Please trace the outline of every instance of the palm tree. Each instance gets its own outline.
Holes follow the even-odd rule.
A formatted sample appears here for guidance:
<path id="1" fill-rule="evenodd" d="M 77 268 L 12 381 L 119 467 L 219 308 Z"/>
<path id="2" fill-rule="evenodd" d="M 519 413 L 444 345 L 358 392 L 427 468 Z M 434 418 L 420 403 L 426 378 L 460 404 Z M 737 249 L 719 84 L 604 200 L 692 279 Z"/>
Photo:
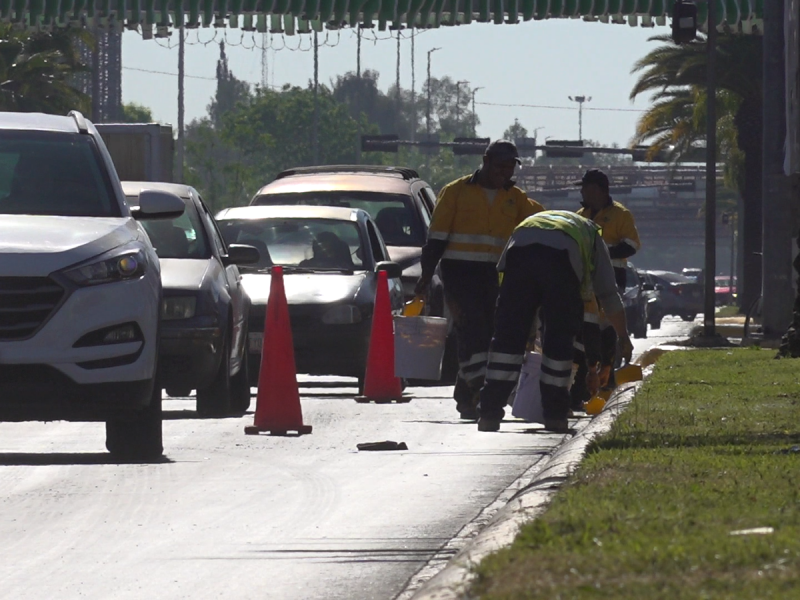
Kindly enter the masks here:
<path id="1" fill-rule="evenodd" d="M 761 283 L 762 207 L 762 45 L 760 36 L 725 34 L 717 38 L 716 79 L 720 93 L 717 98 L 718 104 L 725 93 L 733 94 L 733 98 L 722 99 L 724 105 L 735 105 L 735 110 L 727 115 L 728 126 L 732 125 L 735 130 L 735 146 L 728 160 L 742 166 L 736 179 L 740 181 L 740 190 L 743 200 L 743 263 L 741 305 L 748 306 L 759 296 Z M 653 124 L 662 128 L 655 134 L 654 141 L 659 142 L 669 137 L 669 114 L 676 118 L 676 139 L 685 142 L 694 134 L 700 140 L 697 115 L 701 110 L 696 100 L 706 101 L 697 95 L 706 85 L 706 43 L 703 37 L 684 45 L 676 46 L 669 36 L 656 36 L 650 39 L 663 44 L 635 63 L 632 72 L 641 74 L 630 94 L 631 99 L 644 92 L 656 92 L 656 104 L 653 108 Z M 684 131 L 692 127 L 698 130 L 684 140 Z M 645 131 L 639 130 L 636 137 L 642 136 Z M 731 142 L 729 133 L 727 143 Z"/>
<path id="2" fill-rule="evenodd" d="M 75 28 L 57 29 L 50 33 L 15 30 L 9 25 L 0 25 L 0 110 L 19 112 L 41 112 L 65 115 L 69 110 L 78 109 L 88 113 L 91 109 L 91 99 L 71 85 L 76 74 L 88 70 L 81 62 L 77 41 L 93 44 L 92 36 L 87 30 Z"/>

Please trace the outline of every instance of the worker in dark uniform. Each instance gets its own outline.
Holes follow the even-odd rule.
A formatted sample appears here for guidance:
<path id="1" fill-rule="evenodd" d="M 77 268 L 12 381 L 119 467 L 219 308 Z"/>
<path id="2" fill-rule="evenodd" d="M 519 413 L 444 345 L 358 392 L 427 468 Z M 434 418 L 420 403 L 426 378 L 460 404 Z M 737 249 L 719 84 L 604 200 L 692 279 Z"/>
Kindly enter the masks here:
<path id="1" fill-rule="evenodd" d="M 498 290 L 497 262 L 509 237 L 516 226 L 529 216 L 543 210 L 542 206 L 528 197 L 512 180 L 515 168 L 521 162 L 516 148 L 512 142 L 501 140 L 490 143 L 486 150 L 481 168 L 473 174 L 454 181 L 441 190 L 432 216 L 427 242 L 422 251 L 421 263 L 422 273 L 415 290 L 418 295 L 426 294 L 437 266 L 440 262 L 446 302 L 454 322 L 459 364 L 459 375 L 454 394 L 459 413 L 463 419 L 475 419 L 478 394 L 484 380 L 488 348 L 493 329 L 493 319 Z"/>
<path id="2" fill-rule="evenodd" d="M 620 294 L 624 294 L 626 286 L 626 268 L 628 259 L 640 249 L 641 245 L 639 236 L 632 213 L 620 203 L 613 200 L 610 194 L 610 182 L 606 174 L 598 169 L 591 169 L 586 171 L 582 179 L 574 183 L 581 186 L 582 206 L 578 214 L 595 222 L 602 228 L 602 236 L 608 248 Z M 614 330 L 601 314 L 598 326 L 600 332 L 602 359 L 601 364 L 604 380 L 604 387 L 615 388 L 613 372 L 617 346 L 617 336 Z M 573 409 L 579 409 L 587 399 L 585 390 L 580 384 L 573 387 Z M 595 326 L 587 322 L 587 331 L 590 336 Z M 585 372 L 580 368 L 575 380 L 581 379 Z"/>
<path id="3" fill-rule="evenodd" d="M 518 379 L 532 322 L 539 308 L 543 331 L 540 383 L 545 429 L 567 433 L 570 407 L 569 389 L 572 373 L 574 340 L 583 327 L 585 303 L 595 299 L 620 337 L 624 357 L 630 359 L 633 347 L 628 336 L 624 310 L 617 288 L 607 248 L 602 239 L 599 225 L 568 211 L 544 211 L 530 217 L 515 228 L 497 267 L 503 274 L 496 311 L 494 333 L 489 350 L 485 383 L 480 395 L 478 430 L 497 431 L 504 414 L 504 406 Z M 586 348 L 587 364 L 586 386 L 593 394 L 599 389 L 599 347 Z"/>

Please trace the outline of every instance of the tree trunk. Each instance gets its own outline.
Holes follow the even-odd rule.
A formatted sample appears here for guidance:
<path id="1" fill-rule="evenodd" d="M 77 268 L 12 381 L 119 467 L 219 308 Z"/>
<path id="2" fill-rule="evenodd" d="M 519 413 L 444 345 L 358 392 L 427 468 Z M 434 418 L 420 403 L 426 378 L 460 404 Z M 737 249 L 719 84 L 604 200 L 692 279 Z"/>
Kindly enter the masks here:
<path id="1" fill-rule="evenodd" d="M 744 189 L 741 190 L 744 208 L 743 221 L 743 272 L 739 277 L 739 305 L 742 310 L 747 310 L 761 294 L 762 275 L 762 129 L 761 102 L 746 97 L 742 102 L 735 116 L 735 121 L 738 133 L 738 145 L 745 155 L 745 176 Z"/>

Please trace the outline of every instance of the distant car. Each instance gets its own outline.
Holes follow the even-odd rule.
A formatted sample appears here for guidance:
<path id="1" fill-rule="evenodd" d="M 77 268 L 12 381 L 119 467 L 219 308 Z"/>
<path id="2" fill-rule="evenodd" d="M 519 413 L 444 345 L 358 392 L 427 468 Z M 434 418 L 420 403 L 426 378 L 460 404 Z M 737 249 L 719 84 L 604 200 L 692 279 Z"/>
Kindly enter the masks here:
<path id="1" fill-rule="evenodd" d="M 678 273 L 660 270 L 648 270 L 647 273 L 652 277 L 655 287 L 659 291 L 664 315 L 671 315 L 678 316 L 683 320 L 688 322 L 694 320 L 697 314 L 703 312 L 703 307 L 704 298 L 703 285 L 690 278 Z"/>
<path id="2" fill-rule="evenodd" d="M 646 338 L 647 334 L 648 312 L 647 314 L 648 303 L 644 288 L 644 283 L 631 263 L 628 263 L 626 269 L 626 288 L 622 296 L 623 304 L 625 309 L 628 328 L 634 338 Z"/>
<path id="3" fill-rule="evenodd" d="M 127 201 L 132 208 L 138 207 L 140 191 L 153 189 L 169 192 L 182 198 L 186 207 L 182 216 L 173 219 L 154 220 L 143 223 L 160 259 L 163 290 L 162 323 L 159 350 L 159 386 L 165 388 L 169 396 L 188 396 L 191 390 L 196 390 L 196 411 L 202 416 L 223 416 L 232 412 L 244 412 L 250 405 L 250 388 L 246 350 L 250 301 L 243 287 L 237 265 L 255 264 L 260 258 L 256 248 L 239 245 L 226 245 L 211 215 L 194 188 L 183 184 L 143 182 L 121 182 Z"/>
<path id="4" fill-rule="evenodd" d="M 159 260 L 140 222 L 145 219 L 178 217 L 185 209 L 179 197 L 162 191 L 147 190 L 135 212 L 128 207 L 117 174 L 107 150 L 94 125 L 74 110 L 67 116 L 0 112 L 0 338 L 0 421 L 106 421 L 106 447 L 114 457 L 125 460 L 155 460 L 163 454 L 161 393 L 155 393 L 159 315 L 162 293 Z"/>
<path id="5" fill-rule="evenodd" d="M 436 198 L 431 186 L 420 178 L 416 170 L 400 167 L 361 165 L 331 165 L 288 169 L 279 173 L 274 181 L 263 187 L 254 195 L 250 205 L 261 206 L 294 205 L 329 206 L 364 209 L 371 216 L 380 231 L 389 253 L 389 259 L 402 267 L 403 300 L 408 301 L 414 297 L 414 288 L 421 274 L 420 260 Z M 426 315 L 448 317 L 440 274 L 438 270 L 431 283 Z M 458 368 L 454 335 L 450 335 L 443 368 L 443 382 L 454 382 Z"/>
<path id="6" fill-rule="evenodd" d="M 292 330 L 297 373 L 357 377 L 360 389 L 363 385 L 379 270 L 385 270 L 389 278 L 389 295 L 393 311 L 398 312 L 402 309 L 401 267 L 392 261 L 378 229 L 367 212 L 362 209 L 320 206 L 250 206 L 222 210 L 216 218 L 226 243 L 251 245 L 259 249 L 261 258 L 257 265 L 242 268 L 244 287 L 251 299 L 249 346 L 249 369 L 251 384 L 257 384 L 262 345 L 264 325 L 273 265 L 282 265 Z"/>
<path id="7" fill-rule="evenodd" d="M 683 268 L 681 274 L 697 283 L 702 284 L 704 283 L 704 269 L 698 268 Z"/>
<path id="8" fill-rule="evenodd" d="M 735 276 L 731 282 L 731 277 L 726 275 L 719 275 L 715 277 L 715 304 L 718 306 L 728 305 L 732 304 L 737 296 L 737 280 Z"/>
<path id="9" fill-rule="evenodd" d="M 636 271 L 643 283 L 642 287 L 647 303 L 647 324 L 654 330 L 660 329 L 662 320 L 664 316 L 663 303 L 661 297 L 661 284 L 656 284 L 653 277 L 649 272 L 641 270 Z"/>

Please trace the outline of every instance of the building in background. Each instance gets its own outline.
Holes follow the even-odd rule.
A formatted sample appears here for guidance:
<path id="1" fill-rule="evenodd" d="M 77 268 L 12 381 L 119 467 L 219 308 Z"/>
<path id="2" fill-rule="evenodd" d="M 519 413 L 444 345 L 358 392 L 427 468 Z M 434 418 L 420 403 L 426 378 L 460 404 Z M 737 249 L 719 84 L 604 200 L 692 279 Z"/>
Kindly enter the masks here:
<path id="1" fill-rule="evenodd" d="M 104 27 L 105 28 L 93 27 L 93 34 L 96 41 L 94 49 L 85 45 L 81 49 L 81 57 L 83 62 L 90 70 L 78 77 L 78 89 L 92 98 L 92 107 L 91 120 L 96 123 L 111 122 L 118 122 L 122 119 L 121 62 L 121 53 L 122 33 L 114 28 Z"/>

